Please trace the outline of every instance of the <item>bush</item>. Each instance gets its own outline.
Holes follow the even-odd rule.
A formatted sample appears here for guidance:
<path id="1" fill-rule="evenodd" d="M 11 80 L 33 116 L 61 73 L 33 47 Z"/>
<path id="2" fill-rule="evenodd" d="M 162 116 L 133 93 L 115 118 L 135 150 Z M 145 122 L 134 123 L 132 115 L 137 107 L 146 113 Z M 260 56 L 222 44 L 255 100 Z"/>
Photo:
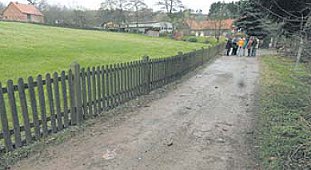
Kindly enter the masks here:
<path id="1" fill-rule="evenodd" d="M 194 37 L 190 37 L 190 39 L 189 37 L 187 41 L 192 42 L 198 42 L 198 39 Z"/>

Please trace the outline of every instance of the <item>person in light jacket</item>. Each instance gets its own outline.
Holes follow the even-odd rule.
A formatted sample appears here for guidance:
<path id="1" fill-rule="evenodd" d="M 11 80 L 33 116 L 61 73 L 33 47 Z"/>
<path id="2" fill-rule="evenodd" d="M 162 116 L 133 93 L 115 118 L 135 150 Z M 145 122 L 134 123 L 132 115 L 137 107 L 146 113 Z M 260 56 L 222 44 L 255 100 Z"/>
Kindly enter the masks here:
<path id="1" fill-rule="evenodd" d="M 252 45 L 252 52 L 251 56 L 256 57 L 257 53 L 257 49 L 259 48 L 259 39 L 255 38 L 254 39 Z"/>
<path id="2" fill-rule="evenodd" d="M 238 43 L 238 56 L 241 57 L 243 56 L 243 49 L 245 44 L 245 40 L 242 38 L 238 41 L 237 45 Z"/>

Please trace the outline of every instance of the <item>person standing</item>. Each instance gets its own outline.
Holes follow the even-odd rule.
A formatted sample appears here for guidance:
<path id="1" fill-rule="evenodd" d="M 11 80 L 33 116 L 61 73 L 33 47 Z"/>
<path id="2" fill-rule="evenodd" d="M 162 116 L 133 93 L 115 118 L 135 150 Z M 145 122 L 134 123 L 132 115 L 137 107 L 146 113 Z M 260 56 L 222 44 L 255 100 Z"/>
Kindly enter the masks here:
<path id="1" fill-rule="evenodd" d="M 237 45 L 238 43 L 238 56 L 241 57 L 243 56 L 243 49 L 245 42 L 246 41 L 242 38 L 238 41 Z"/>
<path id="2" fill-rule="evenodd" d="M 255 37 L 250 37 L 250 38 L 247 45 L 248 52 L 248 56 L 249 58 L 252 54 L 252 45 L 254 38 Z"/>
<path id="3" fill-rule="evenodd" d="M 250 38 L 248 37 L 247 37 L 244 44 L 243 49 L 243 56 L 245 56 L 248 43 Z"/>
<path id="4" fill-rule="evenodd" d="M 259 46 L 259 41 L 256 37 L 253 41 L 252 46 L 252 52 L 251 56 L 256 57 L 257 53 L 257 50 Z"/>
<path id="5" fill-rule="evenodd" d="M 232 46 L 232 40 L 233 39 L 229 38 L 226 45 L 227 52 L 227 56 L 231 55 L 230 54 L 230 53 Z"/>
<path id="6" fill-rule="evenodd" d="M 232 55 L 237 55 L 238 46 L 237 43 L 237 38 L 234 38 L 232 41 L 232 46 L 233 50 L 232 51 Z"/>

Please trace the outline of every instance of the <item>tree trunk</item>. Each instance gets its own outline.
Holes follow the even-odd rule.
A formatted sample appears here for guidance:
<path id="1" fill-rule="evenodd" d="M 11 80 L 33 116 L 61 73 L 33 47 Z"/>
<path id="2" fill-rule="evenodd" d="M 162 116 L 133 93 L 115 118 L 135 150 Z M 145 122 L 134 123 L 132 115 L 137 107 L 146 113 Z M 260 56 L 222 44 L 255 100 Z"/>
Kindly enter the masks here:
<path id="1" fill-rule="evenodd" d="M 297 66 L 301 60 L 302 54 L 304 49 L 303 45 L 304 47 L 304 39 L 302 35 L 300 38 L 300 42 L 298 51 L 297 55 L 296 64 Z"/>
<path id="2" fill-rule="evenodd" d="M 300 42 L 298 52 L 297 54 L 296 65 L 297 66 L 301 60 L 302 55 L 304 47 L 303 48 L 304 44 L 304 34 L 305 30 L 304 23 L 304 17 L 303 14 L 301 19 L 300 34 Z"/>

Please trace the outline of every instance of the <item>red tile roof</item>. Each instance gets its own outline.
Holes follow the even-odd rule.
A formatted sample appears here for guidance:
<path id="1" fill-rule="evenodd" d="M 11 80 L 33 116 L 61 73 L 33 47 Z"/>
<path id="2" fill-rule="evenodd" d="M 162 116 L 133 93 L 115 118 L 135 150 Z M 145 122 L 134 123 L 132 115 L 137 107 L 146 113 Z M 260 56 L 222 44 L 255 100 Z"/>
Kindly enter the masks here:
<path id="1" fill-rule="evenodd" d="M 34 15 L 41 16 L 45 16 L 33 5 L 27 4 L 23 4 L 16 2 L 11 2 L 12 4 L 13 5 L 17 7 L 22 13 Z"/>
<path id="2" fill-rule="evenodd" d="M 217 28 L 218 29 L 221 22 L 221 29 L 225 29 L 228 30 L 232 29 L 233 24 L 234 20 L 232 19 L 227 19 L 225 20 L 219 21 L 213 20 L 201 21 L 187 20 L 186 22 L 189 27 L 193 30 L 212 30 Z"/>

